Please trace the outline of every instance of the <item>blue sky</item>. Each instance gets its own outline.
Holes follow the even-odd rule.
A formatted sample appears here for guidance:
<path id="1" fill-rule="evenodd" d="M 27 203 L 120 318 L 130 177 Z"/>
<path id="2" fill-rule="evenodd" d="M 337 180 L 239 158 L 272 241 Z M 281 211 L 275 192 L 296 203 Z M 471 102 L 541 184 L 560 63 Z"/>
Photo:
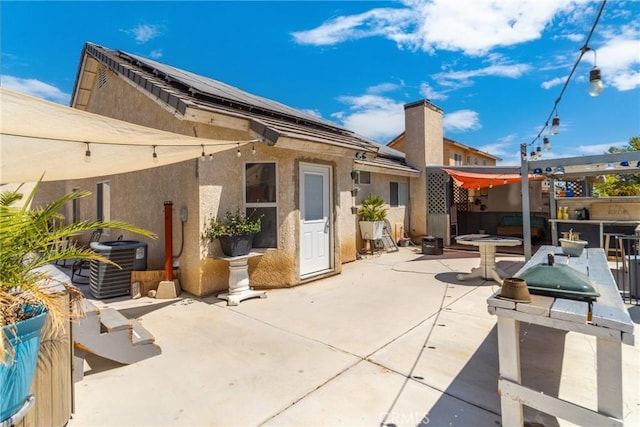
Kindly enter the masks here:
<path id="1" fill-rule="evenodd" d="M 385 145 L 404 130 L 404 104 L 427 98 L 445 111 L 445 136 L 503 158 L 502 164 L 519 164 L 520 143 L 530 144 L 529 152 L 542 142 L 534 140 L 547 120 L 596 18 L 601 1 L 539 0 L 438 0 L 313 2 L 309 1 L 81 2 L 20 2 L 3 0 L 1 7 L 1 58 L 0 81 L 2 86 L 68 105 L 73 88 L 83 44 L 88 41 L 110 48 L 140 55 L 230 84 L 238 88 L 316 114 Z M 608 0 L 589 45 L 596 53 L 586 52 L 559 103 L 560 133 L 550 137 L 552 148 L 543 158 L 604 153 L 611 145 L 626 145 L 631 136 L 640 136 L 640 1 Z M 606 89 L 598 98 L 587 95 L 588 75 L 596 57 Z"/>

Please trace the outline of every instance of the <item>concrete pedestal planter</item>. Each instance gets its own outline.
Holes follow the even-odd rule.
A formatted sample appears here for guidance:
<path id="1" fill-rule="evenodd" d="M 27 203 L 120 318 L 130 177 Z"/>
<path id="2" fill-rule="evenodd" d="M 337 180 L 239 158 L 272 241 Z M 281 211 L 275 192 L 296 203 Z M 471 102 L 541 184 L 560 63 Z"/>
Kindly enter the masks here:
<path id="1" fill-rule="evenodd" d="M 383 228 L 385 223 L 384 221 L 359 221 L 361 236 L 363 240 L 375 240 L 382 239 L 383 232 Z"/>

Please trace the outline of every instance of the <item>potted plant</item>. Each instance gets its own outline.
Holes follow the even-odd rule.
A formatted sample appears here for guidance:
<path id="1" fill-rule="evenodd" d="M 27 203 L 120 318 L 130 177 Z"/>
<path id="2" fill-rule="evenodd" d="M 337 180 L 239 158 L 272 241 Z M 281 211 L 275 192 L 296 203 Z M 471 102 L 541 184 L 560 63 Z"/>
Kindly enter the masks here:
<path id="1" fill-rule="evenodd" d="M 110 221 L 106 222 L 88 221 L 65 225 L 63 216 L 59 213 L 64 204 L 91 194 L 84 191 L 73 191 L 41 208 L 29 209 L 40 185 L 39 181 L 24 201 L 20 188 L 0 194 L 0 388 L 3 392 L 0 401 L 0 422 L 9 419 L 20 410 L 27 399 L 35 371 L 39 348 L 40 332 L 47 316 L 54 328 L 69 318 L 67 314 L 63 315 L 57 300 L 60 294 L 60 285 L 64 286 L 76 301 L 82 298 L 82 291 L 69 284 L 60 284 L 42 269 L 46 265 L 59 261 L 83 259 L 95 260 L 116 265 L 112 261 L 88 249 L 72 245 L 61 248 L 59 242 L 85 232 L 100 229 L 118 229 L 137 233 L 150 237 L 155 237 L 152 233 L 120 221 Z"/>
<path id="2" fill-rule="evenodd" d="M 360 189 L 358 186 L 354 186 L 351 190 L 351 193 L 352 197 L 356 197 Z"/>
<path id="3" fill-rule="evenodd" d="M 364 199 L 358 212 L 360 230 L 362 238 L 366 240 L 377 240 L 382 238 L 383 229 L 387 215 L 387 209 L 385 206 L 385 202 L 381 197 L 374 195 L 369 195 Z"/>
<path id="4" fill-rule="evenodd" d="M 360 175 L 360 171 L 356 169 L 352 169 L 351 173 L 351 179 L 357 182 Z"/>
<path id="5" fill-rule="evenodd" d="M 222 250 L 225 255 L 231 257 L 246 255 L 250 252 L 252 245 L 254 235 L 260 232 L 262 215 L 256 217 L 254 212 L 248 216 L 238 210 L 234 213 L 227 211 L 223 217 L 218 217 L 212 216 L 206 221 L 202 237 L 205 242 L 211 242 L 218 239 Z"/>

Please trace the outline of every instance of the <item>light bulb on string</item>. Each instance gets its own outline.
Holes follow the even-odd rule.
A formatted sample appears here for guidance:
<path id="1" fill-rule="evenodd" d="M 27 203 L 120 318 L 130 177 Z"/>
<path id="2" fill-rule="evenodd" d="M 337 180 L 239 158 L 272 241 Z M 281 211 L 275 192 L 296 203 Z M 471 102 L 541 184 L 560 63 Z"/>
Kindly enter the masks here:
<path id="1" fill-rule="evenodd" d="M 588 94 L 591 96 L 599 96 L 604 90 L 604 85 L 601 78 L 601 72 L 597 65 L 597 54 L 595 50 L 590 48 L 586 47 L 586 50 L 594 52 L 594 61 L 593 66 L 589 73 L 589 81 Z"/>
<path id="2" fill-rule="evenodd" d="M 601 79 L 601 73 L 599 67 L 595 66 L 590 70 L 589 77 L 590 85 L 589 83 L 588 94 L 591 96 L 599 96 L 604 90 L 604 85 Z"/>
<path id="3" fill-rule="evenodd" d="M 552 124 L 550 132 L 552 135 L 556 135 L 559 133 L 560 119 L 558 115 L 556 114 L 552 121 Z"/>
<path id="4" fill-rule="evenodd" d="M 241 156 L 240 145 L 239 143 L 237 144 L 238 146 L 236 154 L 239 159 Z"/>
<path id="5" fill-rule="evenodd" d="M 551 148 L 551 146 L 549 138 L 546 135 L 543 139 L 543 144 L 545 151 L 549 151 Z"/>
<path id="6" fill-rule="evenodd" d="M 252 146 L 252 155 L 255 155 L 256 153 L 255 143 L 253 143 Z"/>
<path id="7" fill-rule="evenodd" d="M 86 163 L 90 163 L 91 161 L 91 152 L 89 143 L 86 143 L 87 147 L 86 152 L 85 150 L 84 162 Z"/>
<path id="8" fill-rule="evenodd" d="M 153 163 L 158 163 L 158 156 L 156 152 L 156 147 L 154 144 L 153 149 L 152 159 Z"/>
<path id="9" fill-rule="evenodd" d="M 202 150 L 201 155 L 201 159 L 203 162 L 206 158 L 204 147 L 204 145 L 201 145 Z"/>

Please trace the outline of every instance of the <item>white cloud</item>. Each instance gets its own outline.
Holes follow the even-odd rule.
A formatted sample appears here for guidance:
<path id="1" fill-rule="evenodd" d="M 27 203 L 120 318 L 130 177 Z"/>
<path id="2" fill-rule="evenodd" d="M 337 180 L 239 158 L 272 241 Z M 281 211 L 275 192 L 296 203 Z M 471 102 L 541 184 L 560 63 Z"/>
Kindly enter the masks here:
<path id="1" fill-rule="evenodd" d="M 367 93 L 374 94 L 378 94 L 390 92 L 397 90 L 402 87 L 400 85 L 392 83 L 383 83 L 367 88 Z"/>
<path id="2" fill-rule="evenodd" d="M 561 76 L 563 77 L 558 77 L 542 83 L 541 87 L 545 89 L 549 89 L 558 85 L 564 84 L 568 76 Z"/>
<path id="3" fill-rule="evenodd" d="M 501 158 L 510 152 L 506 148 L 512 148 L 512 144 L 504 142 L 497 142 L 490 144 L 486 144 L 482 146 L 476 147 L 477 149 Z"/>
<path id="4" fill-rule="evenodd" d="M 510 46 L 540 38 L 543 31 L 556 15 L 569 11 L 576 6 L 569 0 L 544 1 L 528 0 L 404 0 L 404 8 L 378 8 L 356 15 L 336 17 L 311 30 L 292 33 L 295 41 L 301 44 L 324 45 L 333 45 L 345 41 L 374 36 L 382 36 L 395 42 L 401 48 L 431 52 L 437 49 L 452 51 L 461 51 L 469 55 L 481 55 L 499 46 Z"/>
<path id="5" fill-rule="evenodd" d="M 566 10 L 569 4 L 568 0 L 552 1 L 475 0 L 471 2 L 467 1 L 438 0 L 426 1 L 413 0 L 405 2 L 420 15 L 420 24 L 413 40 L 422 50 L 429 51 L 440 49 L 463 52 L 469 55 L 481 55 L 499 46 L 510 46 L 538 39 L 545 28 L 558 13 Z"/>
<path id="6" fill-rule="evenodd" d="M 471 85 L 473 78 L 491 76 L 498 76 L 510 78 L 518 78 L 532 68 L 526 64 L 492 64 L 492 65 L 474 70 L 458 71 L 450 71 L 437 73 L 432 76 L 435 81 L 440 85 L 459 88 Z"/>
<path id="7" fill-rule="evenodd" d="M 125 33 L 132 35 L 138 44 L 143 44 L 161 35 L 162 33 L 162 29 L 160 25 L 150 24 L 140 24 L 135 27 L 128 30 L 124 30 Z"/>
<path id="8" fill-rule="evenodd" d="M 437 91 L 427 83 L 423 82 L 420 86 L 419 93 L 420 91 L 421 96 L 433 101 L 436 100 L 444 100 L 448 98 L 448 96 L 446 93 Z"/>
<path id="9" fill-rule="evenodd" d="M 577 147 L 578 152 L 584 155 L 598 155 L 608 153 L 609 148 L 613 146 L 621 148 L 629 144 L 626 142 L 613 142 L 611 143 L 598 144 L 590 145 L 582 145 Z"/>
<path id="10" fill-rule="evenodd" d="M 367 94 L 360 96 L 344 96 L 339 98 L 340 101 L 348 105 L 348 111 L 344 111 L 333 113 L 332 117 L 339 120 L 343 126 L 361 135 L 378 142 L 385 143 L 402 132 L 404 131 L 404 104 L 386 97 L 372 94 Z"/>
<path id="11" fill-rule="evenodd" d="M 603 32 L 606 38 L 605 43 L 601 46 L 596 47 L 597 61 L 597 66 L 601 69 L 603 81 L 606 85 L 610 85 L 621 91 L 631 90 L 640 87 L 640 30 L 629 27 L 623 27 L 618 34 L 614 34 L 609 31 Z M 596 57 L 588 51 L 583 58 L 587 61 L 593 63 Z"/>
<path id="12" fill-rule="evenodd" d="M 414 17 L 411 9 L 376 8 L 361 14 L 349 16 L 340 16 L 327 21 L 320 26 L 311 30 L 291 33 L 295 41 L 300 44 L 321 45 L 332 45 L 349 40 L 353 40 L 373 36 L 382 36 L 392 39 L 401 36 L 410 24 Z"/>
<path id="13" fill-rule="evenodd" d="M 479 115 L 477 112 L 470 110 L 458 110 L 444 115 L 443 124 L 445 132 L 447 131 L 452 132 L 462 132 L 480 129 L 481 125 L 479 119 Z"/>
<path id="14" fill-rule="evenodd" d="M 302 109 L 300 111 L 305 112 L 303 113 L 309 114 L 318 118 L 322 118 L 322 115 L 320 111 L 316 109 Z"/>
<path id="15" fill-rule="evenodd" d="M 149 54 L 149 57 L 153 59 L 160 59 L 163 55 L 163 53 L 161 49 L 154 49 L 156 50 L 152 50 Z"/>
<path id="16" fill-rule="evenodd" d="M 3 75 L 0 79 L 2 87 L 43 99 L 45 99 L 62 104 L 68 105 L 71 99 L 71 95 L 63 92 L 59 89 L 51 85 L 35 79 L 26 79 L 7 75 Z"/>

